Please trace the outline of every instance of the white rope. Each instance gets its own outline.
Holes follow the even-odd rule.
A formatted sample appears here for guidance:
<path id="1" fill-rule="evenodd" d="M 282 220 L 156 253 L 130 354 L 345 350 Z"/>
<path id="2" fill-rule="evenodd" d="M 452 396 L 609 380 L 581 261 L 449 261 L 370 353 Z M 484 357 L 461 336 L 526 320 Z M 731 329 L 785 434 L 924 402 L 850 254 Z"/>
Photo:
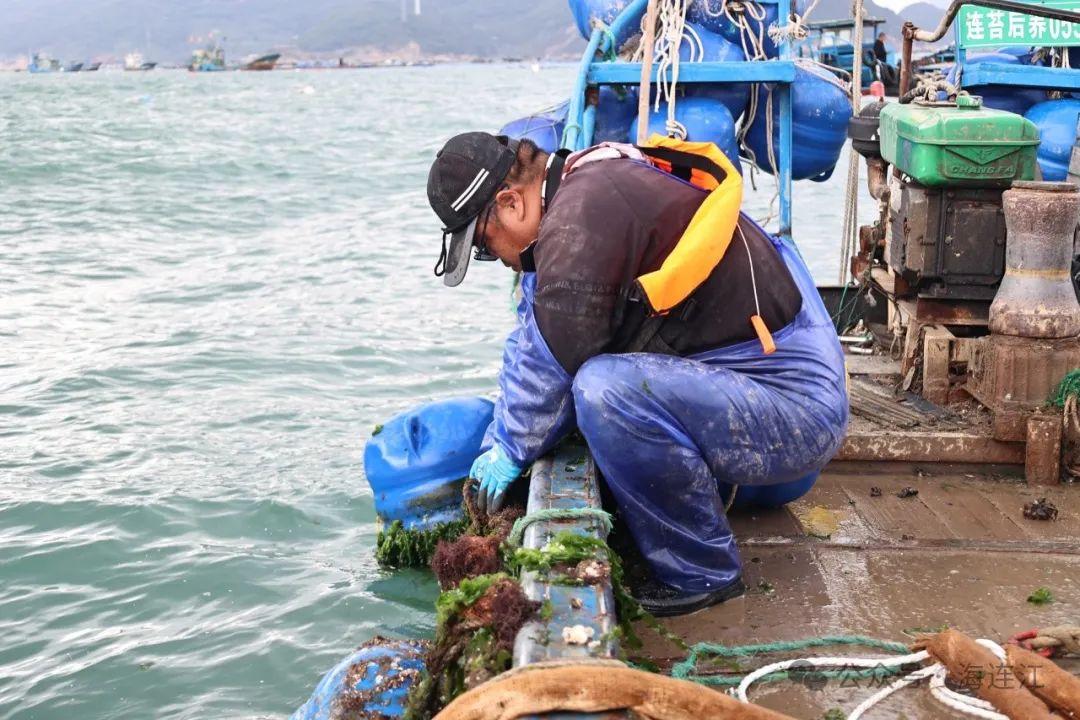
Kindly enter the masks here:
<path id="1" fill-rule="evenodd" d="M 776 26 L 769 28 L 768 33 L 773 42 L 778 45 L 786 41 L 802 40 L 806 38 L 808 34 L 806 27 L 806 22 L 820 0 L 813 0 L 807 8 L 801 15 L 793 12 L 788 23 L 782 26 Z"/>
<path id="2" fill-rule="evenodd" d="M 860 667 L 869 668 L 901 666 L 906 664 L 919 663 L 929 658 L 929 654 L 925 651 L 899 656 L 886 658 L 818 657 L 787 660 L 767 665 L 751 673 L 744 678 L 736 690 L 735 695 L 740 701 L 748 703 L 747 689 L 760 678 L 772 673 L 788 669 L 794 666 L 805 667 L 809 664 L 814 666 L 831 667 Z"/>
<path id="3" fill-rule="evenodd" d="M 946 667 L 942 666 L 931 678 L 930 687 L 932 696 L 941 703 L 955 710 L 987 720 L 1009 720 L 1008 716 L 995 711 L 991 704 L 981 699 L 959 694 L 945 687 L 945 680 L 948 673 Z"/>
<path id="4" fill-rule="evenodd" d="M 846 720 L 858 720 L 869 710 L 895 692 L 914 683 L 931 676 L 938 671 L 939 665 L 931 665 L 915 671 L 896 680 L 864 701 L 848 716 Z"/>
<path id="5" fill-rule="evenodd" d="M 862 702 L 847 716 L 847 720 L 859 720 L 871 709 L 899 690 L 928 678 L 932 697 L 953 710 L 986 720 L 1009 720 L 1007 716 L 998 712 L 991 703 L 979 698 L 961 694 L 946 687 L 947 668 L 939 663 L 934 663 L 898 678 Z M 747 675 L 731 693 L 742 702 L 749 703 L 748 692 L 751 685 L 767 675 L 793 668 L 822 667 L 850 667 L 873 668 L 897 667 L 919 663 L 930 659 L 929 652 L 921 651 L 907 655 L 883 658 L 849 657 L 816 657 L 792 659 L 769 664 Z M 1004 649 L 995 642 L 980 638 L 977 643 L 991 650 L 997 658 L 1004 663 L 1006 658 Z"/>
<path id="6" fill-rule="evenodd" d="M 669 136 L 683 139 L 687 138 L 687 128 L 675 118 L 680 64 L 681 60 L 680 52 L 684 41 L 689 44 L 688 62 L 698 62 L 704 57 L 704 46 L 701 38 L 693 28 L 686 25 L 685 16 L 691 0 L 660 0 L 657 6 L 658 16 L 658 25 L 653 55 L 657 68 L 656 93 L 653 109 L 659 113 L 662 103 L 667 102 L 667 117 L 664 129 Z M 644 49 L 640 46 L 633 59 L 640 62 Z"/>

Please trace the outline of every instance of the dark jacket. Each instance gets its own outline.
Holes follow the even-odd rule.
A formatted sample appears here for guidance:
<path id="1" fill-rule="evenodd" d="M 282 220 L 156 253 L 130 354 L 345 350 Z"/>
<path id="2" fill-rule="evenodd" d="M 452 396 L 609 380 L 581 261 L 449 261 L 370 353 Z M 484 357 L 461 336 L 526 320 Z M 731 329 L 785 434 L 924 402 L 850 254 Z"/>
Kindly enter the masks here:
<path id="1" fill-rule="evenodd" d="M 648 165 L 625 159 L 609 159 L 583 165 L 568 175 L 549 202 L 536 242 L 523 255 L 522 299 L 518 307 L 519 322 L 505 344 L 494 416 L 483 445 L 499 444 L 517 466 L 525 467 L 548 451 L 575 426 L 572 386 L 577 369 L 589 358 L 604 353 L 621 352 L 643 318 L 641 301 L 635 302 L 629 292 L 637 276 L 657 268 L 678 241 L 706 194 Z M 693 308 L 679 307 L 671 312 L 657 333 L 665 352 L 687 355 L 753 338 L 749 317 L 755 311 L 746 248 L 737 236 L 720 264 L 691 297 Z M 770 242 L 752 222 L 740 221 L 754 264 L 763 317 L 774 332 L 791 323 L 801 306 L 802 298 L 785 265 Z"/>
<path id="2" fill-rule="evenodd" d="M 887 49 L 885 43 L 880 39 L 875 39 L 873 47 L 873 55 L 875 59 L 883 62 L 887 62 Z"/>
<path id="3" fill-rule="evenodd" d="M 645 304 L 632 293 L 635 278 L 658 268 L 677 243 L 705 197 L 705 192 L 645 163 L 628 159 L 611 159 L 585 164 L 566 177 L 546 210 L 537 240 L 530 250 L 536 273 L 535 320 L 554 357 L 571 376 L 587 359 L 602 353 L 624 351 L 645 319 Z M 754 223 L 739 220 L 746 246 L 737 231 L 723 260 L 687 302 L 671 311 L 645 350 L 685 356 L 757 337 L 749 321 L 756 311 L 747 248 L 753 260 L 761 315 L 774 333 L 791 322 L 801 307 L 802 297 L 778 253 Z"/>

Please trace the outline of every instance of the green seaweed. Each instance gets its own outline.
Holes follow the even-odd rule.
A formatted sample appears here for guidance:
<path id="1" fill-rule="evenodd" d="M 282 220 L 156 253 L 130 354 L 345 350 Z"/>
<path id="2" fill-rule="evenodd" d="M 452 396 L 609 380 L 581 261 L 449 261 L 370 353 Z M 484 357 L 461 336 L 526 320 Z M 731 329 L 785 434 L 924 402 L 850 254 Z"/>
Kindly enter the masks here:
<path id="1" fill-rule="evenodd" d="M 470 607 L 493 585 L 497 582 L 508 577 L 506 573 L 498 573 L 463 579 L 455 588 L 441 593 L 436 602 L 436 626 L 443 626 L 466 609 Z"/>
<path id="2" fill-rule="evenodd" d="M 388 528 L 379 532 L 377 537 L 375 555 L 377 562 L 383 566 L 397 568 L 416 568 L 428 566 L 439 540 L 454 540 L 466 531 L 470 524 L 468 520 L 462 519 L 437 525 L 432 528 L 424 530 L 406 529 L 400 520 L 394 520 Z"/>
<path id="3" fill-rule="evenodd" d="M 619 623 L 618 629 L 627 648 L 636 649 L 642 647 L 642 642 L 633 627 L 633 623 L 640 621 L 659 635 L 685 651 L 690 649 L 684 640 L 666 629 L 632 597 L 625 584 L 623 563 L 616 553 L 603 541 L 591 536 L 579 535 L 569 531 L 560 531 L 542 549 L 516 548 L 507 560 L 511 572 L 518 574 L 523 570 L 547 573 L 549 582 L 569 580 L 563 575 L 550 573 L 553 567 L 575 565 L 584 560 L 597 559 L 606 560 L 610 570 L 610 579 L 617 608 Z"/>
<path id="4" fill-rule="evenodd" d="M 1049 604 L 1055 601 L 1051 589 L 1044 587 L 1039 587 L 1030 594 L 1027 598 L 1027 602 L 1039 606 Z"/>
<path id="5" fill-rule="evenodd" d="M 512 640 L 523 623 L 536 614 L 541 604 L 527 600 L 514 579 L 504 572 L 463 579 L 456 588 L 441 593 L 436 602 L 436 627 L 435 640 L 425 658 L 425 669 L 416 685 L 409 692 L 403 717 L 407 720 L 429 720 L 458 695 L 510 669 L 512 662 Z M 510 597 L 506 595 L 507 588 L 512 590 Z"/>

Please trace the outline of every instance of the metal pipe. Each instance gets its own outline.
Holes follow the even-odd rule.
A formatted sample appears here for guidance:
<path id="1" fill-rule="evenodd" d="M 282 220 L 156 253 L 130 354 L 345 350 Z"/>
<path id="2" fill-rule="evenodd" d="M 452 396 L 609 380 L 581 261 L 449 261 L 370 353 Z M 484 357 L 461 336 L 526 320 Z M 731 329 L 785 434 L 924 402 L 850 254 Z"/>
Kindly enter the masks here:
<path id="1" fill-rule="evenodd" d="M 1031 4 L 1014 0 L 953 0 L 937 27 L 932 31 L 922 30 L 910 22 L 905 22 L 902 31 L 903 39 L 901 72 L 899 93 L 902 97 L 910 88 L 912 47 L 915 40 L 922 42 L 936 42 L 943 37 L 955 19 L 961 7 L 965 5 L 972 5 L 1036 16 L 1072 23 L 1080 23 L 1080 13 L 1048 6 Z"/>
<path id="2" fill-rule="evenodd" d="M 573 150 L 582 149 L 583 145 L 578 144 L 582 137 L 582 127 L 584 120 L 584 110 L 586 82 L 589 69 L 595 58 L 603 33 L 599 28 L 594 28 L 580 65 L 578 74 L 570 98 L 570 104 L 568 110 L 568 124 L 564 136 L 563 147 Z M 576 135 L 571 135 L 571 130 L 576 130 Z"/>
<path id="3" fill-rule="evenodd" d="M 792 156 L 793 146 L 792 105 L 792 84 L 782 83 L 774 86 L 778 96 L 779 144 L 779 232 L 779 236 L 793 245 L 792 216 Z M 792 57 L 792 39 L 788 36 L 779 46 L 779 56 L 782 61 L 790 61 Z M 791 21 L 791 0 L 780 0 L 778 9 L 779 17 Z"/>
<path id="4" fill-rule="evenodd" d="M 885 193 L 888 187 L 887 169 L 888 165 L 882 158 L 867 158 L 866 161 L 868 174 L 867 177 L 867 183 L 870 195 L 877 200 L 881 200 Z"/>

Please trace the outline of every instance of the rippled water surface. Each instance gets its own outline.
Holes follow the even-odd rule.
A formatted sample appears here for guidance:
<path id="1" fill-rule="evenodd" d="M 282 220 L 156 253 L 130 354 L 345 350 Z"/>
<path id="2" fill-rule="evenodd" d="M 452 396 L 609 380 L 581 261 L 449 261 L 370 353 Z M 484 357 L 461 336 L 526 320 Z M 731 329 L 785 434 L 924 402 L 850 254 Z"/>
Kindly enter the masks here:
<path id="1" fill-rule="evenodd" d="M 0 77 L 0 718 L 137 718 L 284 717 L 304 700 L 323 671 L 372 634 L 426 635 L 431 631 L 435 585 L 425 573 L 386 574 L 373 563 L 374 513 L 361 468 L 362 444 L 374 425 L 422 400 L 492 391 L 503 337 L 511 323 L 508 274 L 485 265 L 453 292 L 431 277 L 439 233 L 423 194 L 428 163 L 443 140 L 457 131 L 489 128 L 567 96 L 574 72 L 571 67 L 447 66 L 392 70 L 207 74 L 169 72 Z M 796 236 L 819 278 L 834 280 L 842 195 L 839 179 L 799 188 Z M 768 180 L 748 204 L 760 214 L 772 193 Z"/>

